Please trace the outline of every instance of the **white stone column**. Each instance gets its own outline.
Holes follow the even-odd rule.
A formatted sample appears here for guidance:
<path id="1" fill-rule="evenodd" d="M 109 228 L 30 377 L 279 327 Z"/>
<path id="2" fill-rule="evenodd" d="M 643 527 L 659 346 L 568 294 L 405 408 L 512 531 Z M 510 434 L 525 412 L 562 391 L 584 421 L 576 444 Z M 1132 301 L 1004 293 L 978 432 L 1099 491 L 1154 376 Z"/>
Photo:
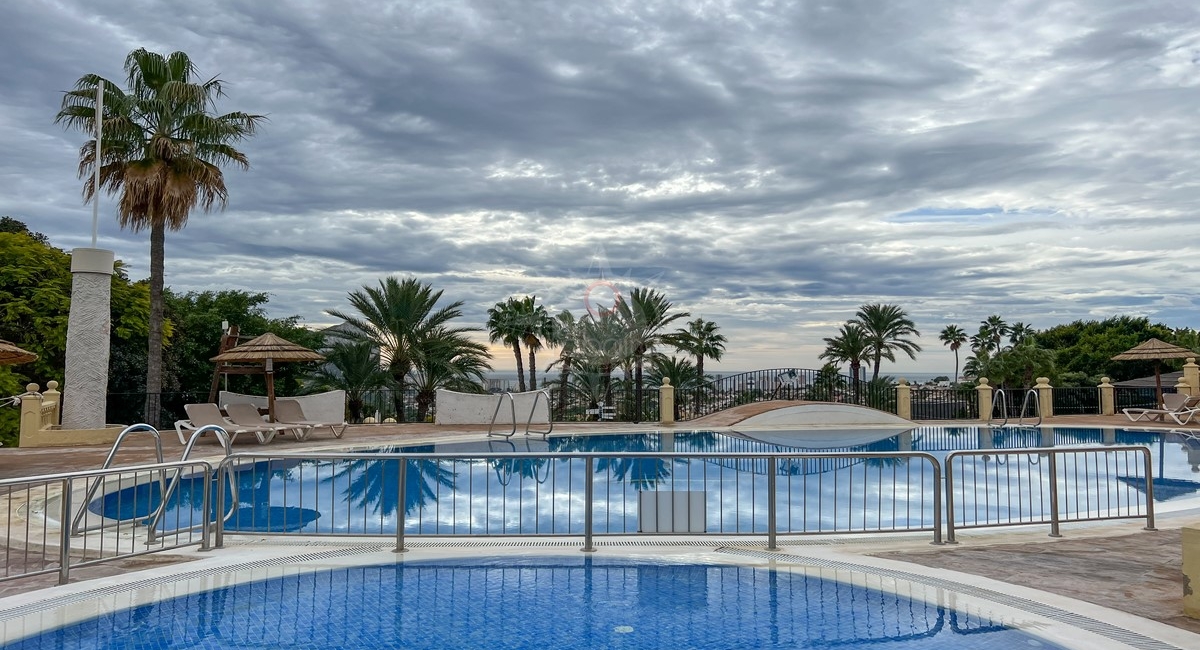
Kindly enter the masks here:
<path id="1" fill-rule="evenodd" d="M 66 345 L 62 425 L 63 429 L 102 429 L 105 425 L 106 400 L 110 353 L 111 285 L 115 256 L 112 251 L 90 248 L 77 248 L 72 251 L 72 289 Z"/>

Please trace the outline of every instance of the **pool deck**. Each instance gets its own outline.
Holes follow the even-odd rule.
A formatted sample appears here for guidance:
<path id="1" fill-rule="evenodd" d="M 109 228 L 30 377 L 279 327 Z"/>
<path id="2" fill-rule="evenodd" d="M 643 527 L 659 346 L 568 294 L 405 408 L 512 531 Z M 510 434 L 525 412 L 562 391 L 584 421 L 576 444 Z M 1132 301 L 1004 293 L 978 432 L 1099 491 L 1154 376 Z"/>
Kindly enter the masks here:
<path id="1" fill-rule="evenodd" d="M 1047 528 L 1036 526 L 961 534 L 957 546 L 931 546 L 924 537 L 878 535 L 839 544 L 839 551 L 983 577 L 1081 600 L 1200 633 L 1200 621 L 1182 616 L 1183 576 L 1181 570 L 1180 527 L 1200 524 L 1200 507 L 1159 514 L 1156 531 L 1143 531 L 1139 522 L 1063 526 L 1063 538 L 1049 539 Z M 420 424 L 352 425 L 340 441 L 321 433 L 304 442 L 281 436 L 267 446 L 270 450 L 295 451 L 345 445 L 372 446 L 440 440 L 484 433 L 487 427 Z M 97 468 L 108 453 L 108 446 L 36 449 L 0 448 L 0 479 Z M 1200 431 L 1200 425 L 1164 427 L 1161 423 L 1131 423 L 1123 416 L 1072 416 L 1048 418 L 1044 425 L 1126 428 L 1156 427 Z M 195 558 L 157 554 L 77 571 L 81 578 L 119 574 Z M 751 415 L 783 405 L 777 402 L 748 405 L 697 421 L 678 423 L 676 430 L 729 426 Z M 555 426 L 555 433 L 595 433 L 657 428 L 657 424 L 587 423 Z M 153 443 L 144 437 L 129 441 L 117 462 L 122 465 L 154 461 Z M 44 576 L 0 583 L 0 598 L 53 585 L 53 577 Z M 164 454 L 168 460 L 179 457 L 182 448 L 173 431 L 163 431 Z M 216 457 L 220 450 L 214 441 L 203 441 L 196 457 Z M 261 448 L 252 437 L 242 437 L 236 447 L 249 452 Z M 936 421 L 917 425 L 977 426 L 981 423 Z"/>

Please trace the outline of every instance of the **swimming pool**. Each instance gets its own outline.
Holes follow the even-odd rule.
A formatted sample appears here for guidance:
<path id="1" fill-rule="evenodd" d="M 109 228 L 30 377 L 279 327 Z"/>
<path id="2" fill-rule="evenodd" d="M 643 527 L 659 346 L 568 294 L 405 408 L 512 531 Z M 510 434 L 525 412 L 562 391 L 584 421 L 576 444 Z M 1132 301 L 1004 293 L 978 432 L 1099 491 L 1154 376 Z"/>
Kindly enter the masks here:
<path id="1" fill-rule="evenodd" d="M 403 461 L 361 457 L 351 460 L 318 460 L 288 455 L 243 464 L 235 473 L 238 500 L 226 525 L 227 531 L 311 534 L 391 534 L 402 516 L 406 533 L 459 535 L 583 534 L 583 502 L 589 486 L 596 487 L 595 533 L 602 534 L 646 533 L 645 496 L 651 492 L 696 500 L 697 532 L 740 534 L 764 533 L 768 527 L 767 493 L 775 483 L 777 527 L 784 533 L 820 533 L 883 530 L 928 530 L 933 526 L 935 474 L 920 458 L 887 458 L 888 453 L 919 452 L 943 461 L 950 452 L 968 449 L 996 450 L 958 465 L 986 486 L 955 497 L 955 518 L 961 524 L 1038 518 L 1050 505 L 1045 487 L 1051 480 L 1038 456 L 1006 456 L 1004 449 L 1147 445 L 1157 465 L 1154 484 L 1157 500 L 1184 498 L 1200 489 L 1192 477 L 1193 450 L 1166 448 L 1170 434 L 1116 429 L 1052 428 L 921 427 L 912 430 L 700 431 L 561 436 L 467 441 L 381 449 L 428 456 Z M 1139 465 L 1100 453 L 1082 457 L 1060 468 L 1058 481 L 1071 481 L 1071 500 L 1059 506 L 1067 513 L 1144 505 L 1146 482 Z M 153 482 L 112 491 L 88 505 L 90 511 L 123 521 L 146 516 L 159 498 L 159 485 Z M 165 531 L 200 518 L 203 476 L 182 481 L 161 525 Z M 762 457 L 722 457 L 718 454 L 779 454 L 833 451 L 847 455 L 790 459 L 771 465 Z M 589 474 L 582 460 L 539 457 L 552 452 L 604 452 Z M 688 458 L 638 456 L 643 452 L 693 454 Z M 474 458 L 470 455 L 520 451 L 523 456 Z M 403 466 L 403 505 L 398 499 Z M 455 454 L 453 459 L 435 458 L 436 454 Z"/>
<path id="2" fill-rule="evenodd" d="M 344 567 L 241 583 L 123 609 L 4 645 L 5 650 L 132 648 L 396 648 L 613 649 L 842 648 L 895 647 L 916 649 L 1064 648 L 1017 627 L 1043 628 L 1044 623 L 1010 620 L 946 594 L 896 585 L 885 591 L 883 580 L 833 580 L 813 570 L 640 559 L 548 556 L 539 558 L 487 558 L 423 560 L 384 565 Z"/>

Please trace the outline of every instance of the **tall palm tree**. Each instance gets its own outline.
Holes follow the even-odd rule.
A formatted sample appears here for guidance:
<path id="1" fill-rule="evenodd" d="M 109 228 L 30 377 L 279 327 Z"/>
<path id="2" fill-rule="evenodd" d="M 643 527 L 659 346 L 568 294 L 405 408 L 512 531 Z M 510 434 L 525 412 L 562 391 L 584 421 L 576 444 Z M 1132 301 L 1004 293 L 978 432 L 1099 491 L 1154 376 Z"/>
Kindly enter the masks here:
<path id="1" fill-rule="evenodd" d="M 823 339 L 826 344 L 826 348 L 818 357 L 835 364 L 845 363 L 849 366 L 852 382 L 857 387 L 860 380 L 860 370 L 863 361 L 868 359 L 871 351 L 871 346 L 865 331 L 858 323 L 851 321 L 841 326 L 836 336 Z"/>
<path id="2" fill-rule="evenodd" d="M 1008 335 L 1010 331 L 1009 325 L 998 315 L 994 314 L 982 321 L 977 335 L 981 340 L 986 342 L 986 351 L 991 352 L 997 352 L 1001 351 L 1003 338 Z"/>
<path id="3" fill-rule="evenodd" d="M 449 323 L 462 315 L 462 300 L 439 308 L 438 303 L 443 294 L 441 290 L 434 292 L 430 285 L 410 277 L 400 282 L 393 276 L 380 281 L 378 287 L 365 286 L 349 294 L 349 300 L 357 315 L 337 310 L 326 310 L 328 314 L 346 321 L 354 330 L 343 335 L 356 340 L 369 341 L 380 350 L 381 362 L 385 363 L 397 388 L 395 400 L 396 416 L 399 422 L 405 422 L 405 392 L 409 385 L 409 375 L 426 352 L 426 343 L 435 338 L 434 334 L 445 336 L 466 335 L 479 329 L 464 327 L 450 327 Z"/>
<path id="4" fill-rule="evenodd" d="M 666 335 L 665 327 L 676 320 L 690 316 L 687 312 L 670 313 L 674 306 L 663 294 L 655 290 L 638 287 L 632 290 L 628 300 L 623 296 L 618 297 L 615 309 L 626 329 L 632 356 L 634 379 L 634 417 L 640 420 L 642 412 L 643 391 L 643 363 L 645 356 L 663 342 Z"/>
<path id="5" fill-rule="evenodd" d="M 952 379 L 954 383 L 958 383 L 959 371 L 959 351 L 964 343 L 968 341 L 968 335 L 957 325 L 951 324 L 942 329 L 939 335 L 939 340 L 951 350 L 955 356 L 955 371 Z"/>
<path id="6" fill-rule="evenodd" d="M 662 354 L 653 354 L 650 358 L 650 370 L 649 385 L 653 388 L 661 388 L 666 380 L 676 389 L 673 414 L 676 421 L 680 420 L 680 415 L 686 406 L 685 401 L 689 396 L 695 399 L 694 391 L 703 383 L 704 379 L 690 360 Z"/>
<path id="7" fill-rule="evenodd" d="M 695 369 L 700 377 L 704 378 L 704 361 L 707 357 L 719 362 L 724 352 L 727 338 L 718 332 L 719 326 L 714 322 L 698 318 L 693 321 L 689 321 L 686 328 L 681 328 L 666 337 L 666 341 L 680 350 L 695 356 Z"/>
<path id="8" fill-rule="evenodd" d="M 570 311 L 564 310 L 555 317 L 546 340 L 547 345 L 559 347 L 560 352 L 558 360 L 548 366 L 547 372 L 556 365 L 560 365 L 560 376 L 558 382 L 558 389 L 559 395 L 557 407 L 559 421 L 564 419 L 568 393 L 569 382 L 573 363 L 578 355 L 579 341 L 579 325 Z"/>
<path id="9" fill-rule="evenodd" d="M 97 121 L 96 90 L 104 82 L 103 140 L 98 153 L 95 138 L 85 143 L 80 151 L 79 176 L 84 179 L 84 201 L 96 200 L 101 187 L 111 195 L 119 193 L 118 223 L 135 231 L 150 230 L 150 307 L 146 385 L 148 418 L 158 417 L 162 380 L 165 231 L 183 229 L 194 207 L 208 212 L 215 206 L 225 208 L 228 196 L 221 167 L 230 164 L 247 170 L 248 158 L 233 145 L 253 135 L 265 117 L 241 112 L 213 114 L 216 100 L 223 95 L 223 83 L 219 78 L 200 79 L 188 55 L 180 51 L 165 56 L 139 48 L 127 56 L 124 66 L 128 88 L 124 90 L 99 75 L 89 74 L 78 79 L 74 89 L 65 93 L 55 122 L 94 135 Z M 95 186 L 93 170 L 100 164 L 99 187 Z"/>
<path id="10" fill-rule="evenodd" d="M 493 307 L 487 310 L 488 319 L 485 326 L 489 336 L 489 341 L 493 343 L 500 342 L 512 348 L 516 361 L 516 369 L 518 377 L 518 388 L 520 392 L 525 392 L 526 388 L 523 357 L 521 353 L 521 346 L 524 339 L 522 335 L 522 325 L 521 302 L 511 297 L 505 301 L 496 303 Z"/>
<path id="11" fill-rule="evenodd" d="M 872 381 L 878 380 L 882 358 L 894 363 L 896 350 L 902 352 L 912 359 L 916 358 L 916 353 L 921 351 L 920 345 L 905 337 L 921 335 L 902 308 L 897 305 L 872 303 L 863 305 L 858 311 L 854 320 L 864 330 L 873 360 L 873 370 Z"/>
<path id="12" fill-rule="evenodd" d="M 578 320 L 577 339 L 578 356 L 581 364 L 594 368 L 599 375 L 602 388 L 602 399 L 607 404 L 612 404 L 611 376 L 614 369 L 632 354 L 630 341 L 623 323 L 616 314 L 615 310 L 602 310 L 590 314 Z"/>
<path id="13" fill-rule="evenodd" d="M 1019 345 L 1029 338 L 1036 334 L 1036 330 L 1030 325 L 1018 321 L 1010 326 L 1008 333 L 1010 344 L 1015 347 Z"/>
<path id="14" fill-rule="evenodd" d="M 391 377 L 379 367 L 379 355 L 369 342 L 343 342 L 335 343 L 332 348 L 325 352 L 326 364 L 318 368 L 311 384 L 313 388 L 324 389 L 339 389 L 345 391 L 351 422 L 361 422 L 363 417 L 364 395 L 367 391 L 388 386 Z"/>

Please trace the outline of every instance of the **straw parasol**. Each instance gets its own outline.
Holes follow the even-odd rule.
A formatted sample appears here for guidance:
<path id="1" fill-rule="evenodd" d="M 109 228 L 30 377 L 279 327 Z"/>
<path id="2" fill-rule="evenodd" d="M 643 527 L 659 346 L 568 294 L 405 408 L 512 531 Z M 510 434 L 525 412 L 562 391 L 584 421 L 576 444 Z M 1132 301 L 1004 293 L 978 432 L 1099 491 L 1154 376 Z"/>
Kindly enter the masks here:
<path id="1" fill-rule="evenodd" d="M 0 365 L 12 365 L 26 363 L 36 360 L 38 355 L 23 349 L 5 340 L 0 340 Z"/>
<path id="2" fill-rule="evenodd" d="M 1196 357 L 1197 353 L 1189 349 L 1167 343 L 1156 338 L 1152 338 L 1120 354 L 1113 356 L 1111 360 L 1128 361 L 1154 361 L 1157 403 L 1160 407 L 1163 403 L 1160 365 L 1162 360 L 1169 359 L 1180 359 L 1192 357 Z"/>
<path id="3" fill-rule="evenodd" d="M 318 361 L 325 360 L 323 356 L 312 350 L 286 340 L 269 332 L 209 359 L 215 362 L 259 362 L 264 364 L 266 377 L 268 404 L 268 416 L 270 421 L 275 421 L 274 362 Z"/>

